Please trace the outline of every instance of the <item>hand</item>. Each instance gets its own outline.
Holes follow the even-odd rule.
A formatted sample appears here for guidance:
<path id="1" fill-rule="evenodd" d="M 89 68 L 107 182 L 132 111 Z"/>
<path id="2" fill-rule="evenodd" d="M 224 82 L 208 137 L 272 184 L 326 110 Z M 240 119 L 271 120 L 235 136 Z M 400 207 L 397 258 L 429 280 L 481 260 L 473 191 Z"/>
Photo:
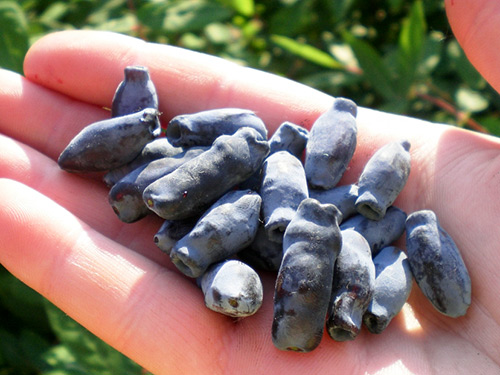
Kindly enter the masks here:
<path id="1" fill-rule="evenodd" d="M 116 34 L 85 31 L 72 31 L 49 35 L 36 43 L 26 57 L 24 78 L 8 71 L 0 71 L 0 178 L 0 194 L 3 200 L 0 210 L 0 262 L 18 278 L 45 296 L 90 330 L 155 374 L 241 373 L 255 374 L 348 373 L 498 373 L 500 366 L 500 317 L 498 232 L 500 147 L 499 139 L 458 129 L 360 108 L 358 117 L 359 135 L 356 153 L 341 183 L 353 183 L 371 154 L 388 141 L 408 138 L 412 145 L 412 169 L 409 180 L 396 204 L 407 212 L 430 207 L 437 213 L 442 225 L 456 240 L 472 278 L 472 304 L 466 316 L 455 320 L 436 312 L 415 285 L 409 303 L 414 313 L 413 325 L 408 323 L 409 309 L 397 316 L 382 335 L 373 335 L 364 330 L 354 342 L 338 343 L 325 336 L 320 346 L 309 354 L 282 352 L 274 348 L 271 340 L 272 302 L 275 274 L 262 274 L 265 291 L 264 305 L 254 316 L 236 321 L 210 311 L 204 306 L 201 292 L 192 281 L 180 275 L 151 241 L 162 221 L 151 216 L 134 224 L 122 224 L 107 203 L 107 188 L 99 181 L 60 171 L 55 161 L 61 151 L 82 127 L 110 115 L 102 106 L 109 107 L 116 86 L 122 79 L 124 66 L 136 64 L 148 66 L 158 91 L 164 122 L 175 115 L 217 107 L 245 107 L 256 111 L 272 131 L 285 119 L 308 127 L 330 104 L 331 98 L 314 90 L 272 75 L 239 67 L 216 58 L 166 46 L 152 45 Z M 494 66 L 498 58 L 488 60 Z M 455 0 L 456 6 L 466 7 Z"/>

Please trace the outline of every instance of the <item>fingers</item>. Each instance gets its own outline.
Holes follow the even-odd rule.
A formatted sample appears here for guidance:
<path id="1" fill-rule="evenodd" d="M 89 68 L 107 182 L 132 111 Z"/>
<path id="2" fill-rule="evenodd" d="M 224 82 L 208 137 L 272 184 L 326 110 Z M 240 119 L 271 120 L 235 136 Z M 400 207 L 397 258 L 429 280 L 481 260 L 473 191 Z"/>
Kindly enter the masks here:
<path id="1" fill-rule="evenodd" d="M 24 68 L 26 77 L 30 80 L 79 100 L 96 105 L 109 107 L 116 87 L 123 78 L 124 66 L 137 64 L 147 66 L 158 91 L 160 106 L 166 120 L 177 114 L 219 107 L 241 107 L 256 110 L 269 127 L 273 128 L 283 121 L 288 120 L 307 126 L 330 104 L 331 98 L 319 92 L 280 77 L 246 68 L 222 59 L 170 46 L 142 42 L 136 39 L 117 34 L 88 31 L 72 31 L 52 34 L 38 41 L 27 54 Z"/>
<path id="2" fill-rule="evenodd" d="M 92 227 L 104 235 L 132 249 L 161 264 L 174 268 L 166 256 L 153 244 L 153 237 L 162 222 L 152 215 L 133 225 L 123 223 L 117 218 L 107 200 L 108 189 L 101 183 L 73 174 L 63 172 L 54 161 L 29 147 L 8 137 L 0 135 L 0 176 L 21 182 L 40 192 L 64 207 Z"/>
<path id="3" fill-rule="evenodd" d="M 216 373 L 218 364 L 224 361 L 223 353 L 216 353 L 220 347 L 220 331 L 225 327 L 223 319 L 216 314 L 208 314 L 194 283 L 119 245 L 96 232 L 45 196 L 17 182 L 0 178 L 0 194 L 5 201 L 0 212 L 0 242 L 2 246 L 0 262 L 17 277 L 57 304 L 60 308 L 106 341 L 155 373 L 197 373 L 198 360 L 203 363 L 208 373 Z M 208 360 L 207 336 L 215 340 L 209 350 L 219 361 Z"/>
<path id="4" fill-rule="evenodd" d="M 467 2 L 455 0 L 445 0 L 446 10 L 449 21 L 455 36 L 461 45 L 470 61 L 488 82 L 498 91 L 500 91 L 500 74 L 498 67 L 500 60 L 500 41 L 497 36 L 498 25 L 500 21 L 500 3 L 495 0 L 480 0 L 472 2 Z"/>
<path id="5" fill-rule="evenodd" d="M 107 115 L 106 111 L 98 107 L 74 100 L 55 91 L 33 83 L 13 72 L 0 69 L 0 80 L 2 84 L 0 88 L 0 111 L 2 115 L 0 119 L 0 133 L 7 135 L 33 147 L 53 159 L 57 159 L 61 151 L 81 128 Z"/>

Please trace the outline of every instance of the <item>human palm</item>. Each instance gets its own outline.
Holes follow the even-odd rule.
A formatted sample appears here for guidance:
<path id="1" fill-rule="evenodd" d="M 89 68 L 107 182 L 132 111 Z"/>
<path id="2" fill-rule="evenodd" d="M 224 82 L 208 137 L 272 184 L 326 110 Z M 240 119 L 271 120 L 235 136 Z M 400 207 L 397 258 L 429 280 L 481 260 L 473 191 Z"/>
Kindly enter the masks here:
<path id="1" fill-rule="evenodd" d="M 365 330 L 354 341 L 338 343 L 325 336 L 320 346 L 311 353 L 282 352 L 273 347 L 271 338 L 272 302 L 275 274 L 262 273 L 265 294 L 263 307 L 253 316 L 237 321 L 210 311 L 204 306 L 201 292 L 193 282 L 180 274 L 151 240 L 161 224 L 160 219 L 151 216 L 133 224 L 120 223 L 107 201 L 107 189 L 97 176 L 82 176 L 61 171 L 56 162 L 59 153 L 82 127 L 110 115 L 103 107 L 108 107 L 126 65 L 144 65 L 149 68 L 158 92 L 162 117 L 166 121 L 174 115 L 218 107 L 240 107 L 252 109 L 265 121 L 271 132 L 283 121 L 288 120 L 308 127 L 331 104 L 331 98 L 314 90 L 272 75 L 243 68 L 215 58 L 167 46 L 154 45 L 111 33 L 77 31 L 54 34 L 41 40 L 30 50 L 25 63 L 25 78 L 8 71 L 0 71 L 0 190 L 3 202 L 0 211 L 0 261 L 14 275 L 45 296 L 93 332 L 155 374 L 176 374 L 263 373 L 282 374 L 432 373 L 491 374 L 500 373 L 500 277 L 497 270 L 500 265 L 499 230 L 500 143 L 498 139 L 450 127 L 363 109 L 358 114 L 358 145 L 353 159 L 341 183 L 353 183 L 368 159 L 377 148 L 392 140 L 407 139 L 411 142 L 412 168 L 409 181 L 395 204 L 407 212 L 428 208 L 436 212 L 444 228 L 452 235 L 460 249 L 472 279 L 472 303 L 465 317 L 455 319 L 439 314 L 429 303 L 415 285 L 407 307 L 381 335 L 374 335 Z M 488 78 L 499 88 L 500 75 L 493 72 Z M 455 29 L 461 35 L 465 23 Z"/>

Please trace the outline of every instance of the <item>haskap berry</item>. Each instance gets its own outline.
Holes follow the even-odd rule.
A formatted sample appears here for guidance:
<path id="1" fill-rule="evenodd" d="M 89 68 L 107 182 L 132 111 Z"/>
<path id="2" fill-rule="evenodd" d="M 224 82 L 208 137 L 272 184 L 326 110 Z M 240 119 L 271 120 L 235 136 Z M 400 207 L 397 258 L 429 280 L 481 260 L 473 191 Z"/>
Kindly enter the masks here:
<path id="1" fill-rule="evenodd" d="M 262 284 L 257 270 L 277 272 L 274 294 L 274 312 L 271 339 L 277 349 L 304 352 L 312 351 L 319 345 L 325 329 L 337 341 L 353 340 L 359 335 L 362 321 L 371 333 L 381 333 L 408 300 L 413 279 L 436 309 L 450 318 L 465 315 L 471 302 L 471 282 L 466 266 L 454 241 L 440 225 L 435 212 L 423 210 L 407 214 L 392 204 L 406 184 L 410 171 L 409 141 L 389 142 L 374 153 L 354 185 L 337 185 L 355 152 L 357 134 L 356 103 L 346 98 L 335 98 L 330 108 L 316 120 L 310 132 L 285 120 L 269 140 L 264 122 L 252 110 L 241 108 L 220 108 L 176 116 L 169 123 L 165 137 L 161 136 L 156 90 L 146 66 L 125 67 L 125 79 L 119 84 L 112 102 L 112 117 L 87 126 L 62 151 L 58 161 L 62 169 L 71 172 L 105 172 L 103 180 L 111 189 L 108 200 L 120 220 L 132 223 L 151 213 L 165 219 L 152 240 L 187 277 L 196 278 L 206 305 L 210 310 L 238 319 L 256 314 L 262 303 Z M 395 246 L 406 229 L 406 252 Z M 305 149 L 304 166 L 300 161 Z"/>

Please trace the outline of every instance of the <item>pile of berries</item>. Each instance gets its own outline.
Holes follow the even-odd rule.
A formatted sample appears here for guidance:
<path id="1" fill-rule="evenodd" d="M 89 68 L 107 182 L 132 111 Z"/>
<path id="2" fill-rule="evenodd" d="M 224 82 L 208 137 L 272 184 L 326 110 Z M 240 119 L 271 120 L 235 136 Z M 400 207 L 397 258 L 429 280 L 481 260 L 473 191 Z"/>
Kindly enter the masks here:
<path id="1" fill-rule="evenodd" d="M 338 185 L 355 151 L 357 135 L 357 105 L 345 97 L 333 99 L 331 107 L 316 120 L 310 131 L 285 121 L 269 139 L 264 122 L 252 111 L 236 108 L 222 108 L 174 117 L 168 124 L 165 137 L 161 137 L 157 93 L 146 67 L 128 66 L 113 99 L 111 118 L 88 125 L 69 144 L 59 157 L 59 167 L 70 172 L 106 172 L 104 180 L 110 188 L 109 202 L 120 220 L 129 224 L 153 213 L 165 220 L 153 240 L 182 273 L 197 280 L 208 308 L 226 315 L 240 318 L 254 314 L 262 304 L 262 286 L 257 270 L 276 271 L 272 340 L 277 349 L 309 352 L 319 345 L 325 328 L 332 339 L 339 341 L 352 340 L 358 335 L 363 323 L 371 333 L 381 333 L 399 312 L 409 297 L 414 279 L 424 294 L 438 311 L 451 317 L 464 316 L 471 301 L 470 277 L 455 243 L 440 225 L 434 211 L 423 210 L 407 214 L 392 204 L 405 186 L 410 172 L 410 143 L 405 140 L 386 144 L 370 158 L 355 185 Z M 406 232 L 406 252 L 393 245 Z"/>

